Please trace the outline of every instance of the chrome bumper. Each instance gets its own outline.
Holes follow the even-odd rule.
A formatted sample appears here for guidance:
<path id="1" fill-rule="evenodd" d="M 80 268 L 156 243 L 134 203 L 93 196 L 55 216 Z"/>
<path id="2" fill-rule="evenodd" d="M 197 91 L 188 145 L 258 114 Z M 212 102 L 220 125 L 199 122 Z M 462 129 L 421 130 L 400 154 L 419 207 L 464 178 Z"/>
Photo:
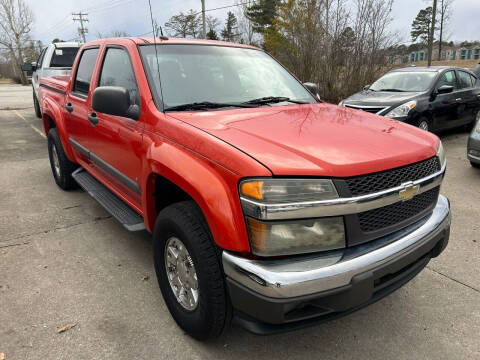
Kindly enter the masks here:
<path id="1" fill-rule="evenodd" d="M 261 295 L 274 298 L 287 298 L 312 294 L 341 287 L 349 284 L 354 276 L 376 268 L 390 262 L 394 261 L 434 240 L 442 232 L 450 227 L 450 206 L 447 198 L 441 195 L 430 217 L 388 236 L 360 245 L 348 249 L 279 260 L 249 260 L 226 251 L 223 252 L 222 258 L 225 275 L 236 282 Z"/>

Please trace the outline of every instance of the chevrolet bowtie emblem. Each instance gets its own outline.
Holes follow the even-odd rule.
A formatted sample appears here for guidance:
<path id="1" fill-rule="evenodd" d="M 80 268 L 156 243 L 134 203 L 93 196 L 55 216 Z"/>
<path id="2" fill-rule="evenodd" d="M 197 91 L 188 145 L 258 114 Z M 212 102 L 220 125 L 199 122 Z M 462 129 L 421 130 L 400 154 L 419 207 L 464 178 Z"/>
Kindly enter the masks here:
<path id="1" fill-rule="evenodd" d="M 413 182 L 407 182 L 400 185 L 404 188 L 403 189 L 399 191 L 398 196 L 400 200 L 405 201 L 412 199 L 419 191 L 420 187 L 419 185 L 414 185 Z"/>

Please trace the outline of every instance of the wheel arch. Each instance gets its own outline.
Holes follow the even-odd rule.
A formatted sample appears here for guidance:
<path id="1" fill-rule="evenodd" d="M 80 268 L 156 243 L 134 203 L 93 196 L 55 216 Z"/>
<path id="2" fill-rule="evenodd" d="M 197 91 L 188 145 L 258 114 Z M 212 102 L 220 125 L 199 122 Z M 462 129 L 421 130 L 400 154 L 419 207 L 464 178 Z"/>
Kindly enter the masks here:
<path id="1" fill-rule="evenodd" d="M 171 204 L 188 199 L 195 201 L 206 220 L 216 244 L 222 248 L 237 251 L 250 251 L 244 219 L 239 200 L 237 187 L 238 179 L 231 172 L 220 166 L 214 165 L 206 159 L 199 157 L 192 153 L 168 144 L 163 143 L 161 151 L 157 148 L 152 148 L 147 158 L 148 168 L 143 185 L 142 198 L 146 228 L 153 232 L 155 222 L 159 212 L 165 207 Z"/>

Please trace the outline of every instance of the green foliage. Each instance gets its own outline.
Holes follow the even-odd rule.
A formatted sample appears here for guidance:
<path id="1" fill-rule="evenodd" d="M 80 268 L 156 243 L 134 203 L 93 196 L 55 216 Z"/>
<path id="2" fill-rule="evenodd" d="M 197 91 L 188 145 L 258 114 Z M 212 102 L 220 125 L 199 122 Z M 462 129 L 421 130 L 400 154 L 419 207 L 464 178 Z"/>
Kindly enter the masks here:
<path id="1" fill-rule="evenodd" d="M 245 16 L 253 23 L 253 30 L 258 33 L 264 34 L 266 29 L 272 26 L 277 15 L 278 8 L 282 2 L 281 0 L 261 0 L 253 5 L 247 8 Z"/>
<path id="2" fill-rule="evenodd" d="M 206 37 L 207 39 L 212 40 L 219 40 L 219 39 L 216 32 L 214 31 L 216 30 L 211 29 L 207 32 Z"/>
<path id="3" fill-rule="evenodd" d="M 227 15 L 227 20 L 226 18 L 225 26 L 221 32 L 221 36 L 224 41 L 235 42 L 239 35 L 238 32 L 237 26 L 238 24 L 236 16 L 231 12 L 229 11 Z"/>
<path id="4" fill-rule="evenodd" d="M 430 30 L 432 22 L 433 9 L 429 6 L 427 8 L 420 10 L 412 24 L 411 36 L 413 42 L 417 42 L 419 38 L 423 44 L 428 44 L 430 34 Z"/>

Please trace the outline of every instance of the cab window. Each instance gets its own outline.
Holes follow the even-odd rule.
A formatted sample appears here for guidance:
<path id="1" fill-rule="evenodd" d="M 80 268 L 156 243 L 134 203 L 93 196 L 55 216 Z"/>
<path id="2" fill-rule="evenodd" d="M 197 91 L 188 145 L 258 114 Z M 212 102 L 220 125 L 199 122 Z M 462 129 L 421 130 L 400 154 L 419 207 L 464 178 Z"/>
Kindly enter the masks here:
<path id="1" fill-rule="evenodd" d="M 140 105 L 140 99 L 137 85 L 131 62 L 128 54 L 126 50 L 119 48 L 108 48 L 105 55 L 98 85 L 99 87 L 104 86 L 114 86 L 126 88 L 128 90 L 130 97 L 130 103 L 133 104 Z"/>
<path id="2" fill-rule="evenodd" d="M 447 85 L 447 86 L 451 86 L 454 88 L 454 92 L 457 88 L 457 85 L 455 72 L 452 70 L 453 71 L 448 71 L 442 75 L 437 84 L 437 89 L 441 87 Z"/>
<path id="3" fill-rule="evenodd" d="M 44 48 L 41 53 L 37 61 L 36 67 L 37 69 L 41 68 L 43 60 L 44 57 L 46 52 L 47 48 Z"/>
<path id="4" fill-rule="evenodd" d="M 81 57 L 77 70 L 76 74 L 73 88 L 72 92 L 78 93 L 82 95 L 88 95 L 92 74 L 94 69 L 99 50 L 98 48 L 90 48 L 83 51 Z"/>
<path id="5" fill-rule="evenodd" d="M 469 88 L 473 87 L 472 78 L 469 74 L 463 71 L 458 71 L 459 79 L 459 88 L 462 89 Z"/>

